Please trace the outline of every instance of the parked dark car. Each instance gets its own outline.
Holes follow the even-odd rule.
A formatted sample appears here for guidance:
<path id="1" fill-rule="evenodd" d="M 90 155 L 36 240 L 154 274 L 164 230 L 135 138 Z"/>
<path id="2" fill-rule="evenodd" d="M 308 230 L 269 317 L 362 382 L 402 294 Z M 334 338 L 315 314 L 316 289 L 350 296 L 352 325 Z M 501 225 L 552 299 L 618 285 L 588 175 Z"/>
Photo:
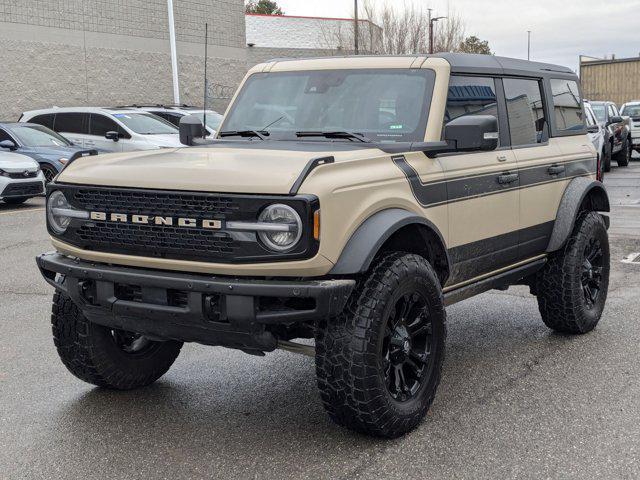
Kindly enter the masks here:
<path id="1" fill-rule="evenodd" d="M 591 101 L 589 102 L 600 125 L 606 128 L 608 137 L 607 141 L 611 147 L 603 160 L 604 168 L 604 172 L 609 172 L 611 168 L 611 160 L 617 161 L 618 166 L 623 167 L 627 166 L 631 158 L 632 146 L 628 122 L 621 116 L 615 103 L 606 101 Z"/>
<path id="2" fill-rule="evenodd" d="M 84 154 L 94 154 L 98 151 L 90 151 L 77 146 L 61 135 L 44 126 L 30 123 L 0 123 L 0 149 L 7 151 L 13 151 L 31 157 L 37 161 L 45 177 L 46 183 L 50 182 L 64 167 L 72 157 Z"/>

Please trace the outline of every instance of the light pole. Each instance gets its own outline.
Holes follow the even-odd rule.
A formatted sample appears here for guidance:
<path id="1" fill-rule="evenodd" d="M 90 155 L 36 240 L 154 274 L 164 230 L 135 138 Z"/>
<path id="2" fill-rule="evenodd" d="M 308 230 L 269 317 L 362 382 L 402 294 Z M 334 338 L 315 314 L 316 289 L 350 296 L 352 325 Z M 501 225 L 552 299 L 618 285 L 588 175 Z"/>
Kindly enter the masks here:
<path id="1" fill-rule="evenodd" d="M 528 36 L 527 43 L 527 60 L 530 60 L 530 47 L 531 41 L 530 43 L 531 37 L 531 31 L 528 30 L 527 32 Z"/>
<path id="2" fill-rule="evenodd" d="M 354 0 L 354 51 L 355 55 L 359 55 L 359 30 L 358 7 L 358 0 Z"/>
<path id="3" fill-rule="evenodd" d="M 173 88 L 174 104 L 179 105 L 180 103 L 180 95 L 179 84 L 178 69 L 176 45 L 175 24 L 174 19 L 173 0 L 167 0 L 169 32 L 170 42 L 171 60 L 172 66 Z"/>
<path id="4" fill-rule="evenodd" d="M 429 23 L 429 53 L 432 54 L 434 53 L 433 49 L 434 45 L 434 32 L 433 34 L 434 27 L 434 23 L 441 19 L 444 19 L 448 17 L 442 16 L 438 17 L 430 18 Z"/>

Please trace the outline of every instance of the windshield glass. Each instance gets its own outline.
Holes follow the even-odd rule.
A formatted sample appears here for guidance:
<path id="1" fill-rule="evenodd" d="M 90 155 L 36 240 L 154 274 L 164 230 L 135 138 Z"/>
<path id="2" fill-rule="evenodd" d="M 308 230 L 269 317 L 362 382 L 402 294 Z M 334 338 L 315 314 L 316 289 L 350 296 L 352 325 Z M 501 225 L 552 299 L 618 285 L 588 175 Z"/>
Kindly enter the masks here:
<path id="1" fill-rule="evenodd" d="M 296 132 L 346 132 L 359 133 L 375 141 L 423 141 L 435 75 L 432 70 L 387 69 L 381 70 L 362 69 L 358 70 L 328 70 L 254 74 L 247 80 L 221 128 L 223 131 L 266 130 L 274 137 L 284 139 L 296 138 Z M 324 138 L 312 137 L 301 139 L 334 141 Z"/>
<path id="2" fill-rule="evenodd" d="M 134 132 L 142 135 L 161 134 L 178 134 L 178 129 L 171 123 L 163 119 L 152 114 L 134 113 L 113 114 L 113 116 L 123 123 L 127 127 Z"/>
<path id="3" fill-rule="evenodd" d="M 591 106 L 594 113 L 598 121 L 598 122 L 602 122 L 606 121 L 606 108 L 604 104 L 593 104 L 592 102 Z"/>
<path id="4" fill-rule="evenodd" d="M 217 131 L 219 127 L 222 120 L 223 116 L 215 112 L 211 111 L 206 111 L 206 122 L 207 126 L 212 130 L 216 130 Z M 204 113 L 194 113 L 193 115 L 196 116 L 202 123 L 204 120 Z"/>
<path id="5" fill-rule="evenodd" d="M 43 126 L 37 125 L 25 125 L 12 129 L 13 133 L 17 136 L 20 143 L 27 147 L 65 147 L 70 146 L 73 144 L 60 135 L 49 129 Z"/>
<path id="6" fill-rule="evenodd" d="M 633 117 L 640 117 L 640 104 L 636 104 L 632 105 L 625 105 L 622 111 L 621 110 L 621 115 Z"/>

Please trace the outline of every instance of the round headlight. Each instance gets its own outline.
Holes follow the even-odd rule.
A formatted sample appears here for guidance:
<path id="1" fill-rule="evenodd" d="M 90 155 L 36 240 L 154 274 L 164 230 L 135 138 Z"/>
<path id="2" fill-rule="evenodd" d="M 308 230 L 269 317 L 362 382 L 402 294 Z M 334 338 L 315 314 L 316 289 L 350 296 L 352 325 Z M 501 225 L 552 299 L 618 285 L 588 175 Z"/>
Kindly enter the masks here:
<path id="1" fill-rule="evenodd" d="M 58 234 L 64 233 L 68 227 L 71 220 L 69 216 L 58 215 L 54 213 L 55 209 L 71 209 L 71 206 L 62 192 L 58 190 L 51 193 L 47 201 L 47 215 L 51 229 Z"/>
<path id="2" fill-rule="evenodd" d="M 270 249 L 279 252 L 285 252 L 292 249 L 298 242 L 302 235 L 302 222 L 297 212 L 289 206 L 281 204 L 273 204 L 263 210 L 258 219 L 261 223 L 273 224 L 274 228 L 272 231 L 268 230 L 260 231 L 258 233 L 260 240 Z"/>

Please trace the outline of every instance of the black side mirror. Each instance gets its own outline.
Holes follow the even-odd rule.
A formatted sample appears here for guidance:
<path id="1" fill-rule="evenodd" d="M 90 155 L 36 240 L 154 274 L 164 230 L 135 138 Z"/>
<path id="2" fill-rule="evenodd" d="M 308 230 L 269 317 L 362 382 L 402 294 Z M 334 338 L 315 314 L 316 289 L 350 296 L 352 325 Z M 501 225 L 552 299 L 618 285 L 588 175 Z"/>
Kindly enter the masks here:
<path id="1" fill-rule="evenodd" d="M 115 131 L 109 131 L 105 134 L 105 138 L 109 140 L 113 140 L 114 142 L 118 142 L 120 137 L 119 133 Z"/>
<path id="2" fill-rule="evenodd" d="M 205 135 L 204 127 L 201 121 L 195 115 L 186 115 L 180 118 L 179 127 L 179 135 L 180 141 L 183 145 L 192 146 L 195 144 L 194 140 L 198 138 L 203 138 Z"/>
<path id="3" fill-rule="evenodd" d="M 2 140 L 4 141 L 0 141 L 0 148 L 7 149 L 11 150 L 12 151 L 16 149 L 16 146 L 14 142 L 10 140 Z"/>
<path id="4" fill-rule="evenodd" d="M 622 123 L 623 122 L 623 118 L 620 116 L 611 116 L 608 123 L 609 125 L 614 124 Z"/>
<path id="5" fill-rule="evenodd" d="M 459 117 L 449 122 L 445 126 L 444 136 L 446 141 L 453 144 L 456 151 L 472 151 L 477 150 L 488 151 L 497 149 L 499 139 L 498 130 L 498 121 L 496 117 L 492 115 L 469 115 Z"/>
<path id="6" fill-rule="evenodd" d="M 599 132 L 599 128 L 598 125 L 591 125 L 587 126 L 587 132 L 593 134 L 597 133 Z"/>

